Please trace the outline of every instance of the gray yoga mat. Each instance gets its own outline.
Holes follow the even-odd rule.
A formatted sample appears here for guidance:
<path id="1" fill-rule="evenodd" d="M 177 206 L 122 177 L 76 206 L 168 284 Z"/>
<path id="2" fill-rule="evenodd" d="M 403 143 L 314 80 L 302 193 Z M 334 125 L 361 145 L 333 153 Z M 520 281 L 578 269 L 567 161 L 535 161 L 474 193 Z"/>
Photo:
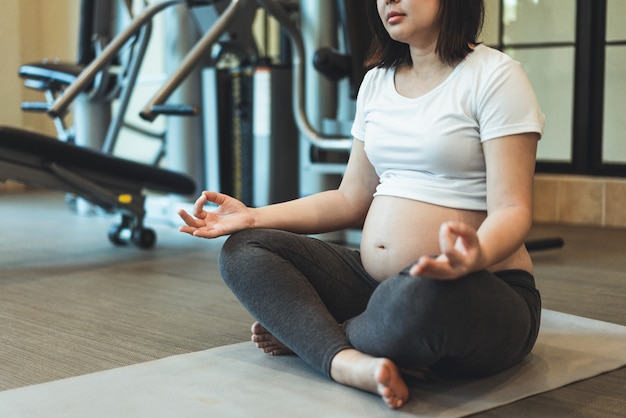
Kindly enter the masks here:
<path id="1" fill-rule="evenodd" d="M 377 396 L 330 382 L 309 368 L 295 356 L 274 357 L 263 354 L 250 343 L 242 343 L 47 383 L 0 392 L 0 416 L 5 417 L 150 417 L 232 417 L 253 416 L 257 418 L 290 416 L 305 417 L 365 417 L 461 416 L 486 410 L 622 367 L 626 364 L 626 327 L 552 311 L 544 310 L 540 335 L 534 351 L 523 363 L 503 373 L 480 380 L 438 383 L 411 380 L 411 400 L 398 411 L 390 411 Z"/>

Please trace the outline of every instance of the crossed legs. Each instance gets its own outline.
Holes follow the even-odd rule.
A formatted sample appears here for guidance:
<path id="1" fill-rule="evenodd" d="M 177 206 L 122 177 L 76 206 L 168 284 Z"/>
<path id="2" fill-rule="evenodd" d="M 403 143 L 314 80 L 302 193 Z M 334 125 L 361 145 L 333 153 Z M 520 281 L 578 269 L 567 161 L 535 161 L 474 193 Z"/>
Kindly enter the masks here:
<path id="1" fill-rule="evenodd" d="M 252 340 L 264 351 L 275 355 L 293 352 L 310 365 L 340 383 L 379 394 L 390 407 L 397 408 L 408 400 L 408 391 L 398 368 L 431 367 L 440 371 L 474 375 L 487 374 L 509 366 L 520 360 L 534 343 L 532 336 L 534 326 L 526 301 L 503 280 L 489 273 L 446 283 L 409 276 L 405 271 L 379 284 L 363 270 L 358 252 L 308 237 L 273 230 L 251 230 L 238 232 L 228 239 L 220 256 L 220 270 L 225 282 L 257 321 L 252 328 Z"/>

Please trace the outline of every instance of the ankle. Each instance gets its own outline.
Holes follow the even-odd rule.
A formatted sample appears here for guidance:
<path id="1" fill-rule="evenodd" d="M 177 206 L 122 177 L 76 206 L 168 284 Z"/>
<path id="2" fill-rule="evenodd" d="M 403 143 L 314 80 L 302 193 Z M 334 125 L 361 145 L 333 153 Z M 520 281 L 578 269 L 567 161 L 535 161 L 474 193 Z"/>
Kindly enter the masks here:
<path id="1" fill-rule="evenodd" d="M 363 377 L 363 372 L 367 373 L 368 368 L 363 367 L 368 363 L 377 359 L 352 348 L 348 348 L 341 351 L 335 355 L 331 362 L 330 373 L 331 378 L 336 382 L 352 386 L 356 383 L 362 383 Z"/>

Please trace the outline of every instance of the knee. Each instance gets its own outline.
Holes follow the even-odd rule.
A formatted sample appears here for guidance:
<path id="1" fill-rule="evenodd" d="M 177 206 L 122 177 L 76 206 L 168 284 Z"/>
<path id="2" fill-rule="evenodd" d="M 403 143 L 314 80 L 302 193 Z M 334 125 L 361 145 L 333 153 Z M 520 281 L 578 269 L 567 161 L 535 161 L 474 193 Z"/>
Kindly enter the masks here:
<path id="1" fill-rule="evenodd" d="M 240 257 L 242 253 L 247 254 L 250 248 L 258 247 L 271 240 L 272 233 L 276 231 L 261 229 L 246 229 L 244 230 L 238 231 L 230 235 L 225 242 L 220 252 L 220 257 L 226 260 L 228 260 L 234 257 L 236 258 Z"/>
<path id="2" fill-rule="evenodd" d="M 404 313 L 403 317 L 410 312 L 416 313 L 418 310 L 421 316 L 429 316 L 429 314 L 436 314 L 435 310 L 441 307 L 441 299 L 447 296 L 446 282 L 419 277 L 412 276 L 407 273 L 402 273 L 382 282 L 376 290 L 372 302 L 387 305 L 386 309 L 392 311 L 399 315 Z"/>
<path id="3" fill-rule="evenodd" d="M 252 250 L 256 242 L 260 242 L 259 237 L 260 230 L 249 229 L 236 232 L 229 236 L 220 250 L 218 261 L 219 270 L 223 278 L 228 281 L 232 277 L 236 277 L 241 270 L 246 268 L 254 252 Z"/>
<path id="4" fill-rule="evenodd" d="M 377 287 L 369 301 L 366 311 L 346 324 L 346 333 L 350 342 L 355 348 L 373 355 L 388 357 L 402 365 L 411 365 L 416 356 L 422 360 L 434 358 L 432 351 L 431 343 L 443 332 L 438 318 L 446 314 L 446 309 L 440 301 L 446 291 L 442 287 L 443 282 L 417 277 L 402 273 L 384 281 Z"/>
<path id="5" fill-rule="evenodd" d="M 400 338 L 408 333 L 419 335 L 429 334 L 444 329 L 448 328 L 449 324 L 458 321 L 453 315 L 458 311 L 455 307 L 463 305 L 463 293 L 458 283 L 411 276 L 407 274 L 400 274 L 381 283 L 370 300 L 370 308 L 378 311 L 378 315 L 388 318 L 388 322 L 393 322 Z"/>
<path id="6" fill-rule="evenodd" d="M 233 233 L 225 242 L 219 254 L 218 265 L 223 278 L 227 281 L 234 277 L 243 277 L 241 273 L 253 269 L 261 263 L 267 258 L 268 252 L 272 252 L 272 248 L 276 245 L 277 241 L 280 237 L 280 231 L 261 229 L 248 229 Z"/>
<path id="7" fill-rule="evenodd" d="M 229 236 L 220 250 L 218 261 L 220 268 L 232 265 L 236 265 L 241 255 L 245 250 L 247 240 L 245 237 L 247 231 L 239 231 Z"/>
<path id="8" fill-rule="evenodd" d="M 233 257 L 236 258 L 242 253 L 249 244 L 250 240 L 253 235 L 254 230 L 244 230 L 233 233 L 229 236 L 222 247 L 219 256 L 221 260 L 228 261 L 232 259 Z"/>

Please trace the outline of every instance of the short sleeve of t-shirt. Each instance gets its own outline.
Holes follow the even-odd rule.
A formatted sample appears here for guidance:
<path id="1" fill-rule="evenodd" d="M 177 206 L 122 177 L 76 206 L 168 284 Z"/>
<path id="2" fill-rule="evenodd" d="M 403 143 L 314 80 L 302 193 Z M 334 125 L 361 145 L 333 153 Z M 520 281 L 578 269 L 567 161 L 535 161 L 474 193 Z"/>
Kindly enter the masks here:
<path id="1" fill-rule="evenodd" d="M 534 132 L 542 134 L 545 117 L 541 112 L 532 87 L 529 80 L 520 63 L 504 56 L 502 62 L 498 64 L 488 77 L 480 80 L 481 85 L 476 86 L 477 110 L 477 119 L 479 126 L 481 141 L 484 141 L 504 136 L 527 132 Z"/>

